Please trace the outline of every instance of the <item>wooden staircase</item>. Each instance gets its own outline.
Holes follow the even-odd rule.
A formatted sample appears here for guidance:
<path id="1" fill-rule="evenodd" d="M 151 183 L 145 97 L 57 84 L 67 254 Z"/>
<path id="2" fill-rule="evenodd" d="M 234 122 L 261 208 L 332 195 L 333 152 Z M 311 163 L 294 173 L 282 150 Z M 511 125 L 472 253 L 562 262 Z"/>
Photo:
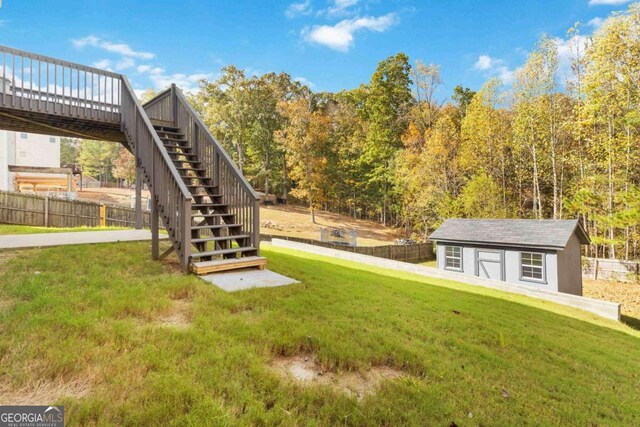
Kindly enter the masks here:
<path id="1" fill-rule="evenodd" d="M 229 211 L 229 203 L 224 202 L 224 195 L 219 185 L 215 184 L 213 177 L 207 175 L 207 170 L 191 145 L 185 133 L 180 128 L 156 123 L 154 127 L 175 167 L 193 198 L 191 217 L 191 242 L 195 249 L 191 253 L 190 270 L 198 275 L 229 270 L 256 267 L 263 270 L 267 262 L 265 258 L 258 256 L 258 250 L 252 243 L 252 235 L 243 229 L 243 224 L 236 221 L 236 214 Z"/>
<path id="2" fill-rule="evenodd" d="M 202 121 L 179 89 L 173 85 L 142 106 L 125 75 L 7 47 L 0 46 L 3 61 L 0 65 L 0 129 L 121 142 L 135 156 L 137 173 L 136 194 L 140 195 L 143 181 L 151 192 L 151 253 L 153 259 L 161 259 L 174 250 L 183 270 L 200 274 L 246 267 L 264 268 L 265 260 L 259 256 L 260 237 L 258 195 Z M 162 255 L 159 251 L 159 226 L 164 227 L 173 246 Z M 136 228 L 142 227 L 141 197 L 137 197 Z"/>

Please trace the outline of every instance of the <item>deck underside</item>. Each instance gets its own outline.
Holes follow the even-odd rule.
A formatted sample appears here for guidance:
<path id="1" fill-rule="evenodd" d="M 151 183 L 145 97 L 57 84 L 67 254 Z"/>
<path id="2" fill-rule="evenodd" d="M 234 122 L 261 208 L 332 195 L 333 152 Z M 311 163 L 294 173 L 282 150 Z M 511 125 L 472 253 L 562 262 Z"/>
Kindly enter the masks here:
<path id="1" fill-rule="evenodd" d="M 71 115 L 51 114 L 43 112 L 25 110 L 13 108 L 0 107 L 0 129 L 22 132 L 26 132 L 56 136 L 91 139 L 125 143 L 126 139 L 120 128 L 119 122 L 114 122 L 88 119 Z"/>

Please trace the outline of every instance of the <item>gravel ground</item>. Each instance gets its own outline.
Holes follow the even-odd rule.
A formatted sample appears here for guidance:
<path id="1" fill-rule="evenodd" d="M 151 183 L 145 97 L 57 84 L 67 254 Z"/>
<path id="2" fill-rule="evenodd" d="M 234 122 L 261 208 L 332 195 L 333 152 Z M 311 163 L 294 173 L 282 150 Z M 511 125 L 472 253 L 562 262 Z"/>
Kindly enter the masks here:
<path id="1" fill-rule="evenodd" d="M 606 300 L 622 304 L 621 310 L 621 314 L 640 320 L 640 283 L 634 282 L 624 282 L 597 280 L 587 279 L 583 279 L 583 296 Z"/>

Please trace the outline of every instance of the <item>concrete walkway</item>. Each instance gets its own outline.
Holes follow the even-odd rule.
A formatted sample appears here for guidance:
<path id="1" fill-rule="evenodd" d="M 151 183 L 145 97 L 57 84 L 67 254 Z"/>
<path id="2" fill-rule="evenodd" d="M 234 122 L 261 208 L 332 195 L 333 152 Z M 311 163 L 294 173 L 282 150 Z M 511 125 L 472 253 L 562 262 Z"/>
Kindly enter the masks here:
<path id="1" fill-rule="evenodd" d="M 279 239 L 273 239 L 271 244 L 276 247 L 281 247 L 355 262 L 382 268 L 416 274 L 423 276 L 455 281 L 471 285 L 480 286 L 532 297 L 584 310 L 612 320 L 620 321 L 620 304 L 586 297 L 542 290 L 536 288 L 513 284 L 501 281 L 485 279 L 474 276 L 413 264 L 333 249 Z"/>
<path id="2" fill-rule="evenodd" d="M 148 230 L 120 230 L 106 231 L 69 232 L 55 233 L 26 234 L 0 235 L 0 250 L 5 249 L 15 249 L 54 246 L 88 244 L 120 242 L 151 240 L 151 232 Z M 167 239 L 166 235 L 160 234 L 160 239 Z"/>

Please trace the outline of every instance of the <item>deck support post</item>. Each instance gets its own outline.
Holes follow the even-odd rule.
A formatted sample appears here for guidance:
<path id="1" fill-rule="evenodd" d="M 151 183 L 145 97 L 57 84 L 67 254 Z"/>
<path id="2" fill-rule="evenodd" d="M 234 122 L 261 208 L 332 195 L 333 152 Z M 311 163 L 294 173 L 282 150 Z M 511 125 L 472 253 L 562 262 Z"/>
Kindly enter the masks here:
<path id="1" fill-rule="evenodd" d="M 136 169 L 135 197 L 135 229 L 143 229 L 142 200 L 142 170 L 140 166 L 137 166 Z"/>
<path id="2" fill-rule="evenodd" d="M 159 251 L 159 222 L 157 202 L 154 197 L 151 204 L 151 216 L 150 220 L 151 222 L 152 248 L 152 260 L 158 260 L 160 256 Z"/>

